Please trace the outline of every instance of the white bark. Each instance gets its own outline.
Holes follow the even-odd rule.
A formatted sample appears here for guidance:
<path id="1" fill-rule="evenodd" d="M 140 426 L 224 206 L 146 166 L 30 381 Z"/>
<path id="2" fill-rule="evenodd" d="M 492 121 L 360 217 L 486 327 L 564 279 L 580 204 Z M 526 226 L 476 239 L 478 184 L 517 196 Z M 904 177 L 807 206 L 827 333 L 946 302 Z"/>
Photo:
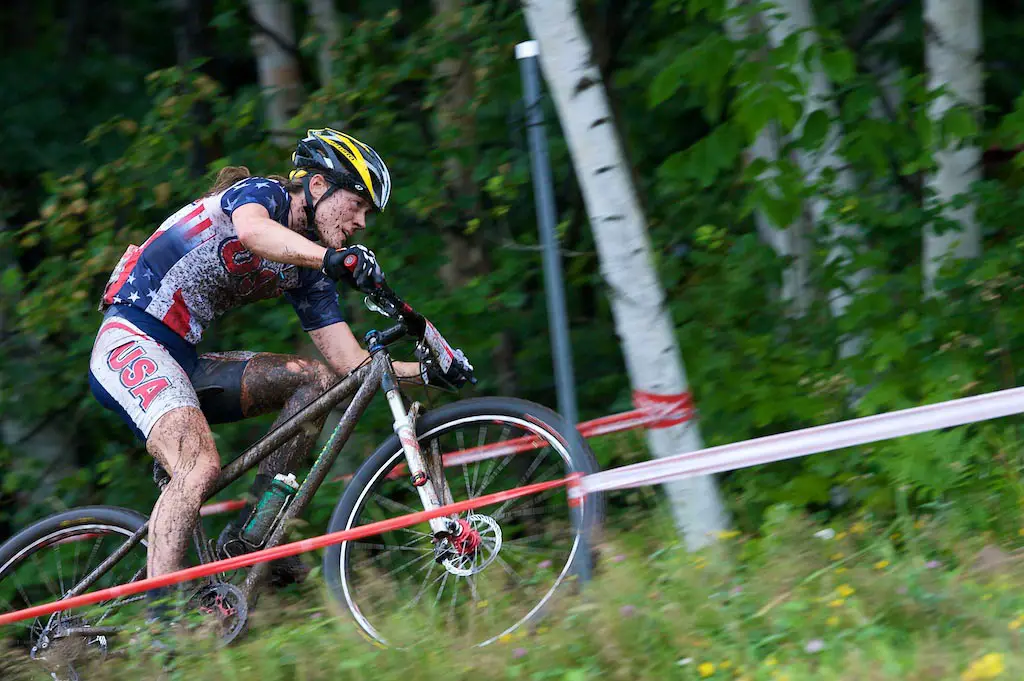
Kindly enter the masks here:
<path id="1" fill-rule="evenodd" d="M 780 299 L 788 305 L 790 315 L 801 316 L 806 313 L 814 296 L 810 280 L 810 261 L 812 253 L 806 217 L 802 213 L 788 226 L 776 225 L 763 210 L 756 210 L 755 223 L 760 237 L 781 257 L 787 259 L 789 263 L 783 273 L 783 281 Z M 771 183 L 772 166 L 778 159 L 781 147 L 777 126 L 769 124 L 760 133 L 745 155 L 748 163 L 758 158 L 763 159 L 769 163 L 769 169 L 758 178 L 759 182 Z"/>
<path id="2" fill-rule="evenodd" d="M 778 298 L 788 305 L 790 315 L 800 316 L 805 314 L 813 297 L 813 290 L 810 283 L 810 266 L 811 250 L 807 222 L 802 214 L 789 225 L 776 225 L 764 210 L 757 209 L 754 216 L 758 233 L 762 240 L 772 248 L 778 256 L 790 261 L 783 273 L 783 284 Z M 772 186 L 776 163 L 785 140 L 781 139 L 777 124 L 769 123 L 760 133 L 744 155 L 747 164 L 762 158 L 768 165 L 768 169 L 755 180 L 763 186 Z M 734 17 L 725 20 L 725 29 L 731 40 L 739 42 L 751 32 L 763 31 L 763 22 L 758 20 L 748 23 Z M 747 0 L 729 0 L 729 6 L 734 9 L 746 4 Z M 761 55 L 751 55 L 752 59 Z"/>
<path id="3" fill-rule="evenodd" d="M 809 184 L 819 182 L 826 167 L 835 170 L 835 186 L 839 191 L 852 192 L 856 187 L 855 177 L 838 152 L 841 131 L 836 125 L 832 125 L 821 147 L 814 151 L 803 150 L 797 153 L 797 161 Z M 800 33 L 802 53 L 817 41 L 813 12 L 809 0 L 775 0 L 782 13 L 781 17 L 775 11 L 764 17 L 769 29 L 769 39 L 774 46 L 779 46 L 790 35 Z M 829 262 L 851 258 L 855 253 L 843 242 L 863 243 L 859 226 L 840 221 L 830 222 L 826 215 L 830 199 L 820 195 L 809 199 L 807 207 L 813 224 L 819 229 L 828 228 L 830 232 Z M 804 117 L 793 132 L 794 138 L 800 138 L 808 116 L 816 110 L 822 110 L 834 121 L 838 113 L 832 98 L 832 86 L 820 65 L 813 62 L 810 72 L 797 65 L 797 74 L 806 86 L 803 107 Z M 870 273 L 859 271 L 847 277 L 844 282 L 846 288 L 830 292 L 829 301 L 833 317 L 841 317 L 853 299 L 853 295 Z M 857 355 L 861 343 L 859 338 L 855 337 L 843 342 L 840 351 L 843 356 Z"/>
<path id="4" fill-rule="evenodd" d="M 599 71 L 592 59 L 592 50 L 572 0 L 527 0 L 524 5 L 528 29 L 539 45 L 541 66 L 553 97 L 578 177 L 597 247 L 603 277 L 608 286 L 612 309 L 632 386 L 635 390 L 668 395 L 687 391 L 686 375 L 660 283 L 654 269 L 646 224 L 616 132 Z M 711 542 L 728 521 L 713 477 L 707 476 L 665 485 L 676 524 L 683 533 L 687 546 L 694 549 Z M 648 442 L 653 454 L 660 457 L 701 449 L 703 445 L 696 421 L 672 427 L 648 430 Z"/>
<path id="5" fill-rule="evenodd" d="M 979 60 L 982 43 L 979 0 L 925 0 L 923 9 L 925 25 L 925 57 L 930 89 L 946 86 L 948 91 L 933 102 L 930 112 L 931 119 L 937 123 L 950 108 L 958 103 L 969 106 L 980 114 L 983 98 L 981 66 Z M 981 254 L 981 237 L 973 203 L 955 210 L 950 204 L 953 198 L 968 191 L 971 184 L 981 178 L 981 150 L 976 144 L 957 149 L 949 148 L 938 151 L 935 155 L 938 171 L 926 179 L 926 185 L 942 209 L 943 217 L 960 225 L 961 231 L 946 231 L 939 235 L 932 224 L 926 228 L 923 243 L 924 286 L 926 294 L 934 293 L 935 279 L 943 259 L 949 256 L 957 258 L 975 258 Z"/>
<path id="6" fill-rule="evenodd" d="M 318 70 L 321 86 L 326 87 L 332 80 L 334 73 L 333 64 L 335 52 L 340 42 L 341 37 L 338 16 L 334 4 L 334 0 L 308 0 L 310 12 L 315 30 L 319 37 L 320 41 L 317 54 L 318 60 Z"/>
<path id="7" fill-rule="evenodd" d="M 254 20 L 260 25 L 252 30 L 251 45 L 257 60 L 258 76 L 264 100 L 266 117 L 275 142 L 282 146 L 292 145 L 295 136 L 288 131 L 288 123 L 300 107 L 302 95 L 300 70 L 293 53 L 281 45 L 279 41 L 292 46 L 296 44 L 290 4 L 284 0 L 247 0 Z M 272 32 L 277 39 L 266 34 L 266 30 Z"/>

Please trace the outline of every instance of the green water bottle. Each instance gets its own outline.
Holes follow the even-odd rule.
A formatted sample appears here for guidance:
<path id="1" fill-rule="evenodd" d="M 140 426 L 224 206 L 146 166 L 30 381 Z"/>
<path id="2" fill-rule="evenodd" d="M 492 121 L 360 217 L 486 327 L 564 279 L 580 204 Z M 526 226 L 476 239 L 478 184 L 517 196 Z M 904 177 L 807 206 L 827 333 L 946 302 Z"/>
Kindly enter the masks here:
<path id="1" fill-rule="evenodd" d="M 252 514 L 240 532 L 240 538 L 251 546 L 262 546 L 266 540 L 275 522 L 285 509 L 287 504 L 298 489 L 298 483 L 294 475 L 294 474 L 277 474 L 271 483 L 258 501 Z"/>

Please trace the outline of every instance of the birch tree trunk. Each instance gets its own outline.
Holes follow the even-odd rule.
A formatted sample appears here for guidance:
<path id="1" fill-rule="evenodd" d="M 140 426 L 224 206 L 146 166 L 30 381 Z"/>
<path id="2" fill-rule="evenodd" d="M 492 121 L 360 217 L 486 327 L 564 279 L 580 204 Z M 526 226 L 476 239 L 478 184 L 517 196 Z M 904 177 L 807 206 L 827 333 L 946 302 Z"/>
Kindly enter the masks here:
<path id="1" fill-rule="evenodd" d="M 319 37 L 320 41 L 318 49 L 318 71 L 321 87 L 327 87 L 333 78 L 334 74 L 333 66 L 335 51 L 340 43 L 341 38 L 339 20 L 334 4 L 334 0 L 308 0 L 309 8 L 315 30 Z"/>
<path id="2" fill-rule="evenodd" d="M 294 54 L 289 48 L 296 45 L 290 4 L 284 0 L 247 0 L 253 18 L 257 24 L 252 33 L 251 44 L 257 62 L 259 83 L 263 94 L 266 117 L 274 142 L 280 146 L 292 145 L 294 136 L 288 129 L 288 122 L 300 107 L 302 95 L 300 69 Z"/>
<path id="3" fill-rule="evenodd" d="M 981 65 L 979 61 L 982 43 L 980 20 L 980 2 L 976 0 L 925 0 L 923 6 L 925 26 L 925 58 L 930 89 L 946 86 L 948 92 L 932 102 L 930 117 L 936 124 L 955 104 L 964 104 L 980 114 L 983 98 Z M 926 228 L 923 243 L 924 290 L 927 295 L 934 294 L 936 277 L 943 259 L 948 256 L 959 258 L 977 258 L 981 252 L 981 237 L 973 203 L 955 209 L 950 203 L 955 197 L 968 191 L 971 184 L 981 178 L 981 150 L 976 144 L 957 149 L 949 148 L 938 151 L 934 156 L 939 170 L 926 178 L 926 185 L 942 209 L 942 217 L 960 225 L 961 230 L 940 232 L 934 224 Z"/>
<path id="4" fill-rule="evenodd" d="M 762 240 L 771 247 L 780 258 L 786 259 L 789 263 L 783 273 L 783 285 L 778 298 L 788 306 L 790 315 L 802 316 L 809 308 L 813 293 L 810 281 L 810 265 L 811 251 L 807 221 L 803 214 L 788 225 L 776 225 L 764 210 L 757 209 L 754 216 L 758 233 Z M 769 169 L 755 180 L 771 187 L 774 168 L 784 143 L 777 125 L 769 122 L 743 156 L 747 164 L 759 159 L 766 161 Z M 765 28 L 759 16 L 746 23 L 736 18 L 729 18 L 724 22 L 726 31 L 732 41 L 739 42 L 752 33 L 761 33 Z M 747 4 L 749 0 L 729 0 L 729 8 L 734 9 Z M 751 55 L 752 58 L 760 58 L 764 55 Z"/>
<path id="5" fill-rule="evenodd" d="M 797 153 L 797 161 L 808 183 L 818 183 L 826 167 L 835 170 L 835 185 L 840 191 L 851 192 L 857 187 L 856 180 L 838 152 L 841 131 L 834 123 L 830 128 L 820 148 L 814 151 L 806 150 Z M 783 14 L 760 15 L 765 19 L 771 43 L 778 48 L 788 36 L 799 34 L 802 54 L 817 41 L 814 18 L 809 0 L 777 0 L 777 5 Z M 823 196 L 815 196 L 808 201 L 807 208 L 812 225 L 818 229 L 826 228 L 830 230 L 829 263 L 846 260 L 856 255 L 855 246 L 852 250 L 848 243 L 858 244 L 864 242 L 859 226 L 843 222 L 830 223 L 826 217 L 830 199 Z M 797 67 L 799 76 L 806 86 L 802 119 L 793 132 L 794 139 L 800 137 L 810 114 L 822 109 L 833 122 L 839 114 L 832 99 L 832 86 L 820 65 L 814 60 L 809 71 Z M 834 317 L 841 317 L 853 299 L 853 295 L 870 273 L 859 271 L 844 278 L 844 289 L 830 291 L 829 304 Z M 858 354 L 862 340 L 858 337 L 851 337 L 841 342 L 840 353 L 845 357 Z"/>
<path id="6" fill-rule="evenodd" d="M 646 224 L 612 119 L 601 76 L 592 59 L 592 50 L 572 0 L 525 0 L 524 5 L 528 29 L 539 45 L 541 66 L 553 96 L 572 157 L 597 246 L 602 274 L 609 290 L 613 314 L 633 390 L 662 395 L 677 395 L 687 391 L 686 376 L 661 284 L 654 269 Z M 713 477 L 706 476 L 665 484 L 675 522 L 684 535 L 687 546 L 693 549 L 709 543 L 728 521 Z M 648 442 L 654 456 L 662 457 L 703 448 L 696 421 L 648 431 Z"/>

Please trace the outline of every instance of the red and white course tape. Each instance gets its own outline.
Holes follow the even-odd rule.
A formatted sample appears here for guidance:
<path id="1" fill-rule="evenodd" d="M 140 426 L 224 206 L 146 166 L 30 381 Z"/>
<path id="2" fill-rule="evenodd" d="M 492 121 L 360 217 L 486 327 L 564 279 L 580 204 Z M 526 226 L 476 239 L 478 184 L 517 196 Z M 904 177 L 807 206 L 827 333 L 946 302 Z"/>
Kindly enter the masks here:
<path id="1" fill-rule="evenodd" d="M 727 471 L 880 441 L 893 438 L 997 418 L 1024 412 L 1024 387 L 1007 390 L 805 429 L 628 465 L 586 476 L 579 475 L 508 490 L 453 504 L 431 511 L 424 511 L 207 564 L 22 610 L 0 615 L 2 625 L 223 572 L 417 524 L 433 518 L 489 505 L 567 485 L 570 505 L 589 493 L 648 485 Z M 466 450 L 454 454 L 453 458 L 466 454 L 475 457 L 480 455 Z M 661 415 L 654 420 L 663 424 L 674 419 Z M 534 448 L 524 446 L 532 439 L 525 436 L 522 449 Z"/>
<path id="2" fill-rule="evenodd" d="M 612 469 L 584 477 L 579 492 L 588 493 L 650 485 L 697 476 L 718 473 L 920 433 L 992 419 L 1024 412 L 1024 388 L 1015 388 L 997 392 L 839 422 L 666 457 Z"/>

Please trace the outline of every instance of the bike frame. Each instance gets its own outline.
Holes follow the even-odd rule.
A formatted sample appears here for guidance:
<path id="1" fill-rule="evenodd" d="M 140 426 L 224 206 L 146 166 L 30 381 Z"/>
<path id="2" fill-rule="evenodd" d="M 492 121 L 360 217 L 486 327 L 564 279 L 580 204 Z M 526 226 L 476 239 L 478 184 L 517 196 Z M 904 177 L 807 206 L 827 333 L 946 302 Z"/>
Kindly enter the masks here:
<path id="1" fill-rule="evenodd" d="M 366 336 L 371 362 L 353 371 L 312 402 L 275 428 L 222 468 L 213 492 L 207 498 L 211 498 L 256 466 L 280 446 L 292 438 L 307 422 L 320 418 L 347 399 L 351 401 L 287 507 L 277 519 L 263 546 L 269 548 L 281 544 L 289 521 L 303 513 L 328 474 L 336 459 L 379 389 L 383 389 L 394 420 L 393 428 L 401 443 L 409 470 L 425 510 L 434 510 L 442 505 L 442 500 L 452 498 L 442 471 L 442 462 L 427 462 L 424 457 L 415 434 L 415 408 L 406 411 L 404 399 L 395 376 L 387 345 L 405 335 L 405 326 L 400 324 L 382 332 L 371 331 Z M 148 531 L 148 520 L 123 544 L 66 593 L 65 597 L 80 595 L 141 542 Z M 258 563 L 251 568 L 242 587 L 246 600 L 251 600 L 268 571 L 268 563 Z M 200 519 L 194 534 L 201 563 L 210 559 Z M 429 521 L 435 534 L 447 531 L 447 519 L 441 518 Z"/>

